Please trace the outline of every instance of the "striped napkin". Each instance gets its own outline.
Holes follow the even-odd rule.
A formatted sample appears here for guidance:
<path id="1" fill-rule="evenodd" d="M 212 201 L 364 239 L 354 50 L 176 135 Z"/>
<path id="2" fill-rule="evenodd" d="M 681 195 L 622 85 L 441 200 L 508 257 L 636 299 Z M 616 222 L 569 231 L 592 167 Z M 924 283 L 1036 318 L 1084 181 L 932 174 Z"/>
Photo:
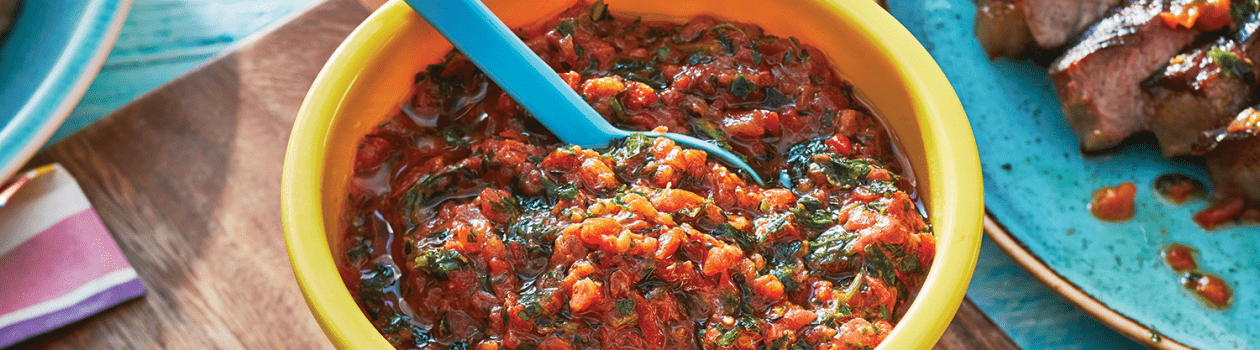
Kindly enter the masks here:
<path id="1" fill-rule="evenodd" d="M 134 269 L 130 266 L 76 182 L 60 165 L 54 164 L 20 174 L 0 187 L 0 349 L 82 319 L 143 294 L 145 290 Z"/>

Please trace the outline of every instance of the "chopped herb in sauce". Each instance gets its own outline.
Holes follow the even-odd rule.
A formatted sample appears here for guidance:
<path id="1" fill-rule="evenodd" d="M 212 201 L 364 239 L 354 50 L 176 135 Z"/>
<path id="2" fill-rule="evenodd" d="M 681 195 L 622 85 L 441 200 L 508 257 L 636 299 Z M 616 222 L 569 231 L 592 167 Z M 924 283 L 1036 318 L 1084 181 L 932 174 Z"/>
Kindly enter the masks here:
<path id="1" fill-rule="evenodd" d="M 901 171 L 884 130 L 869 111 L 849 108 L 861 105 L 819 52 L 794 39 L 766 35 L 756 26 L 698 17 L 683 25 L 614 16 L 602 2 L 572 8 L 532 32 L 518 32 L 613 125 L 629 130 L 678 132 L 699 137 L 747 158 L 761 174 L 783 174 L 787 184 L 778 188 L 759 187 L 699 150 L 683 148 L 669 140 L 635 133 L 601 150 L 562 145 L 460 54 L 454 53 L 415 76 L 409 107 L 381 124 L 355 149 L 363 166 L 350 180 L 343 243 L 345 281 L 365 314 L 390 344 L 400 349 L 756 349 L 793 350 L 874 348 L 895 327 L 930 268 L 936 242 L 912 194 L 898 187 Z M 432 123 L 416 123 L 412 116 L 429 107 L 437 111 Z"/>
<path id="2" fill-rule="evenodd" d="M 1252 73 L 1251 67 L 1233 52 L 1227 51 L 1217 47 L 1213 47 L 1211 51 L 1207 54 L 1210 59 L 1218 65 L 1223 75 L 1227 77 L 1242 78 L 1250 77 Z"/>

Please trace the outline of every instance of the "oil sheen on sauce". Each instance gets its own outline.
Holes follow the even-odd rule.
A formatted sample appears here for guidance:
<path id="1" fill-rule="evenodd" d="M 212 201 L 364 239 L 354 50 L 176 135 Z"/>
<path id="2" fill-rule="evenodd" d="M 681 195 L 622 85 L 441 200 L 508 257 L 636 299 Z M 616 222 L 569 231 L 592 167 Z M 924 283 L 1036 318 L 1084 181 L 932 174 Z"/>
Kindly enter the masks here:
<path id="1" fill-rule="evenodd" d="M 794 39 L 769 36 L 756 26 L 699 17 L 682 24 L 646 22 L 611 15 L 598 3 L 588 7 L 575 7 L 526 36 L 526 42 L 611 123 L 630 130 L 665 130 L 696 135 L 743 154 L 765 179 L 786 178 L 787 186 L 757 187 L 699 152 L 638 134 L 602 150 L 587 150 L 561 144 L 460 55 L 454 53 L 415 77 L 414 95 L 397 113 L 360 140 L 349 196 L 343 279 L 374 326 L 398 349 L 413 349 L 867 349 L 877 346 L 905 313 L 931 266 L 936 246 L 909 162 L 898 152 L 895 136 L 817 51 Z"/>

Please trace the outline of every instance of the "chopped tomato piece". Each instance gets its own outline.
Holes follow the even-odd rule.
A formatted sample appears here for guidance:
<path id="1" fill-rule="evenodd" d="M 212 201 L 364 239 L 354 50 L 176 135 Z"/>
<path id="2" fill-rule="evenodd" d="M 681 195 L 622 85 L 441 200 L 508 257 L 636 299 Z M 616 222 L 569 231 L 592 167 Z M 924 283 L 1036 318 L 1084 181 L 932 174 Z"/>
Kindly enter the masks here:
<path id="1" fill-rule="evenodd" d="M 1241 113 L 1227 126 L 1226 131 L 1232 133 L 1239 133 L 1243 132 L 1260 133 L 1260 112 L 1253 108 L 1249 108 Z"/>
<path id="2" fill-rule="evenodd" d="M 1092 214 L 1099 219 L 1111 221 L 1121 221 L 1130 219 L 1134 214 L 1134 197 L 1136 193 L 1136 186 L 1131 182 L 1126 182 L 1116 186 L 1103 188 L 1095 192 L 1089 207 Z"/>
<path id="3" fill-rule="evenodd" d="M 659 211 L 644 197 L 638 194 L 631 194 L 622 198 L 622 201 L 629 207 L 630 211 L 645 218 L 655 218 Z"/>
<path id="4" fill-rule="evenodd" d="M 655 254 L 655 259 L 663 260 L 672 256 L 677 250 L 686 234 L 681 229 L 673 228 L 659 237 L 658 242 L 658 249 Z"/>
<path id="5" fill-rule="evenodd" d="M 1175 271 L 1182 272 L 1189 270 L 1196 269 L 1198 266 L 1193 255 L 1193 251 L 1190 247 L 1180 244 L 1173 244 L 1166 248 L 1164 252 L 1164 257 L 1169 266 L 1175 270 Z"/>
<path id="6" fill-rule="evenodd" d="M 657 249 L 658 243 L 658 239 L 651 237 L 632 237 L 633 241 L 630 248 L 630 253 L 640 256 L 654 255 Z"/>
<path id="7" fill-rule="evenodd" d="M 841 134 L 834 134 L 831 138 L 827 139 L 826 144 L 832 152 L 841 155 L 846 156 L 852 153 L 852 143 L 849 138 Z"/>
<path id="8" fill-rule="evenodd" d="M 1245 201 L 1241 198 L 1235 197 L 1223 201 L 1213 206 L 1196 213 L 1192 219 L 1202 227 L 1209 230 L 1213 229 L 1218 225 L 1233 219 L 1243 212 L 1246 206 Z"/>
<path id="9" fill-rule="evenodd" d="M 589 189 L 593 190 L 597 190 L 616 187 L 618 183 L 616 176 L 610 167 L 598 158 L 587 158 L 582 162 L 578 175 L 582 180 L 583 184 Z"/>
<path id="10" fill-rule="evenodd" d="M 880 168 L 874 169 L 869 173 L 867 177 L 871 180 L 882 181 L 891 181 L 893 180 L 890 172 L 885 169 Z"/>
<path id="11" fill-rule="evenodd" d="M 781 124 L 778 112 L 769 111 L 771 112 L 762 113 L 760 116 L 762 126 L 765 128 L 769 135 L 777 137 L 781 135 Z"/>
<path id="12" fill-rule="evenodd" d="M 782 298 L 784 290 L 783 284 L 773 275 L 764 275 L 755 279 L 752 284 L 753 289 L 757 294 L 761 295 L 769 300 L 778 300 Z"/>
<path id="13" fill-rule="evenodd" d="M 1210 31 L 1222 28 L 1233 23 L 1230 0 L 1196 0 L 1194 1 L 1173 1 L 1168 11 L 1161 13 L 1160 16 L 1166 25 L 1172 28 L 1183 27 L 1188 29 L 1193 28 L 1203 31 Z"/>
<path id="14" fill-rule="evenodd" d="M 603 288 L 602 283 L 593 280 L 589 278 L 585 278 L 576 282 L 573 286 L 573 295 L 569 302 L 571 312 L 578 313 L 588 309 L 593 305 L 600 302 L 603 298 Z"/>
<path id="15" fill-rule="evenodd" d="M 860 288 L 849 302 L 852 307 L 867 307 L 876 308 L 883 307 L 891 310 L 895 303 L 897 296 L 897 292 L 895 288 L 891 288 L 881 280 L 872 276 L 868 276 L 863 280 L 864 288 Z"/>
<path id="16" fill-rule="evenodd" d="M 1175 203 L 1180 204 L 1185 202 L 1192 195 L 1198 190 L 1194 183 L 1187 182 L 1182 182 L 1172 186 L 1168 189 L 1167 196 Z"/>
<path id="17" fill-rule="evenodd" d="M 765 131 L 764 127 L 758 123 L 751 112 L 733 113 L 731 117 L 723 120 L 723 128 L 727 134 L 734 136 L 749 138 L 756 137 L 762 135 Z"/>
<path id="18" fill-rule="evenodd" d="M 797 329 L 810 323 L 817 319 L 817 314 L 807 310 L 796 308 L 794 308 L 786 312 L 782 320 L 782 325 L 788 329 Z"/>
<path id="19" fill-rule="evenodd" d="M 606 251 L 617 254 L 626 253 L 634 243 L 629 235 L 622 232 L 622 234 L 613 236 L 604 236 L 600 244 L 600 248 Z"/>
<path id="20" fill-rule="evenodd" d="M 385 160 L 392 148 L 390 142 L 382 138 L 368 136 L 370 137 L 364 137 L 359 146 L 355 159 L 354 169 L 359 173 L 365 173 L 377 169 Z"/>
<path id="21" fill-rule="evenodd" d="M 877 213 L 862 206 L 854 206 L 851 210 L 847 211 L 848 215 L 848 219 L 844 224 L 844 229 L 851 231 L 857 231 L 874 225 L 878 219 Z"/>
<path id="22" fill-rule="evenodd" d="M 796 200 L 795 195 L 788 189 L 777 188 L 775 189 L 769 189 L 764 191 L 763 194 L 765 195 L 764 199 L 771 211 L 777 211 L 790 207 Z"/>
<path id="23" fill-rule="evenodd" d="M 725 246 L 710 248 L 704 261 L 703 272 L 706 275 L 715 275 L 726 271 L 736 264 L 742 257 L 743 253 L 739 248 L 733 245 L 723 245 Z"/>
<path id="24" fill-rule="evenodd" d="M 873 348 L 879 344 L 886 336 L 889 329 L 880 327 L 878 324 L 873 324 L 865 319 L 861 318 L 853 318 L 843 324 L 838 331 L 837 338 L 837 342 L 842 345 L 834 349 L 858 349 Z"/>
<path id="25" fill-rule="evenodd" d="M 485 340 L 477 345 L 476 350 L 499 350 L 500 346 L 499 346 L 498 342 L 490 340 Z"/>
<path id="26" fill-rule="evenodd" d="M 623 82 L 620 76 L 613 75 L 613 76 L 590 79 L 582 83 L 581 88 L 581 92 L 589 98 L 593 99 L 615 95 L 625 90 L 626 86 Z"/>
<path id="27" fill-rule="evenodd" d="M 658 102 L 659 98 L 654 89 L 646 84 L 636 81 L 632 81 L 627 84 L 626 106 L 632 110 L 637 110 L 654 104 Z"/>
<path id="28" fill-rule="evenodd" d="M 622 226 L 613 218 L 600 217 L 587 219 L 582 223 L 581 227 L 580 236 L 583 241 L 589 244 L 599 245 L 604 241 L 604 237 L 617 235 L 622 231 Z"/>
<path id="29" fill-rule="evenodd" d="M 1224 280 L 1217 276 L 1209 274 L 1200 274 L 1191 272 L 1187 274 L 1183 279 L 1184 286 L 1192 291 L 1213 307 L 1220 308 L 1227 306 L 1232 298 L 1232 290 Z"/>
<path id="30" fill-rule="evenodd" d="M 683 209 L 690 209 L 695 208 L 704 202 L 704 198 L 692 192 L 678 189 L 663 190 L 653 197 L 652 201 L 658 210 L 666 212 L 673 213 Z"/>
<path id="31" fill-rule="evenodd" d="M 511 202 L 512 197 L 510 193 L 505 190 L 487 188 L 482 190 L 477 199 L 480 204 L 481 213 L 486 216 L 486 218 L 499 223 L 506 223 L 512 218 L 513 212 L 517 206 Z"/>
<path id="32" fill-rule="evenodd" d="M 570 267 L 567 275 L 561 282 L 561 286 L 564 290 L 571 291 L 573 290 L 573 286 L 580 280 L 597 272 L 596 268 L 588 261 L 584 260 L 580 260 L 573 263 Z"/>
<path id="33" fill-rule="evenodd" d="M 578 84 L 581 80 L 581 76 L 577 72 L 569 71 L 570 72 L 559 73 L 561 79 L 567 83 L 571 89 L 578 92 Z"/>

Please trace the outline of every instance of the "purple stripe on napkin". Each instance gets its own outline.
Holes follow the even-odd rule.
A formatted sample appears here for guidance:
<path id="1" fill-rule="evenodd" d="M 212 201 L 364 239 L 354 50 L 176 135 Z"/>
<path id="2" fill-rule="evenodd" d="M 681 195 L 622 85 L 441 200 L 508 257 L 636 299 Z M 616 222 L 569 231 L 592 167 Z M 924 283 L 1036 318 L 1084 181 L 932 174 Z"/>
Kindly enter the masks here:
<path id="1" fill-rule="evenodd" d="M 78 321 L 145 293 L 144 286 L 74 179 L 60 166 L 52 165 L 32 172 L 28 181 L 15 183 L 23 188 L 9 189 L 4 207 L 0 207 L 0 348 L 10 346 L 26 339 Z"/>
<path id="2" fill-rule="evenodd" d="M 145 288 L 139 279 L 133 278 L 125 282 L 106 289 L 68 307 L 60 309 L 4 327 L 0 327 L 0 348 L 6 347 L 28 338 L 60 327 L 87 317 L 125 301 L 144 295 Z"/>

